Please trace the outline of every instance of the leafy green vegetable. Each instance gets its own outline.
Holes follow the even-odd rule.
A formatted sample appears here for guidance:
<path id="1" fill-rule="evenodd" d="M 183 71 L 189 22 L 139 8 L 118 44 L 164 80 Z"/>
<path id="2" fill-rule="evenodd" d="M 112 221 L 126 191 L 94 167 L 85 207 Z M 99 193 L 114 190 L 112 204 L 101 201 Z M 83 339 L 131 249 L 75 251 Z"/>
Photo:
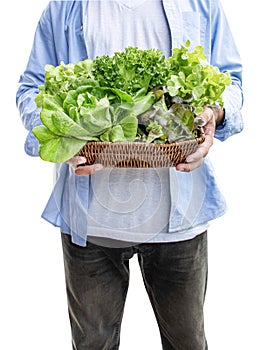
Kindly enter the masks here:
<path id="1" fill-rule="evenodd" d="M 67 91 L 74 90 L 81 86 L 98 85 L 93 78 L 91 73 L 93 64 L 91 59 L 86 59 L 86 60 L 79 62 L 75 64 L 69 64 L 65 65 L 63 61 L 59 66 L 45 65 L 45 80 L 44 84 L 39 86 L 40 93 L 37 95 L 35 100 L 38 106 L 41 106 L 41 99 L 45 92 L 46 93 L 52 95 L 58 94 L 61 98 L 66 97 Z"/>
<path id="2" fill-rule="evenodd" d="M 96 81 L 98 81 L 101 86 L 110 86 L 118 88 L 132 95 L 143 88 L 146 92 L 157 86 L 163 85 L 169 76 L 169 70 L 167 61 L 161 51 L 156 49 L 142 50 L 135 47 L 128 47 L 122 52 L 116 52 L 113 57 L 106 56 L 96 57 L 93 63 L 92 73 Z"/>
<path id="3" fill-rule="evenodd" d="M 220 72 L 218 68 L 207 64 L 202 46 L 197 46 L 193 52 L 189 51 L 190 42 L 188 41 L 179 48 L 173 48 L 171 57 L 165 58 L 161 51 L 155 49 L 143 50 L 133 47 L 128 47 L 122 52 L 117 52 L 112 56 L 103 56 L 97 57 L 93 60 L 89 59 L 72 64 L 66 64 L 62 62 L 59 66 L 45 65 L 45 83 L 39 87 L 39 92 L 35 99 L 37 105 L 41 110 L 40 117 L 43 125 L 32 129 L 39 142 L 40 147 L 39 154 L 42 159 L 53 162 L 64 162 L 79 152 L 87 141 L 131 142 L 136 141 L 157 142 L 172 142 L 196 137 L 196 131 L 199 123 L 194 117 L 201 112 L 205 105 L 219 105 L 223 107 L 222 94 L 226 86 L 232 83 L 228 72 Z"/>
<path id="4" fill-rule="evenodd" d="M 189 52 L 190 41 L 187 41 L 186 44 L 181 46 L 181 48 L 174 48 L 172 51 L 172 56 L 167 59 L 170 66 L 171 76 L 167 83 L 167 90 L 172 97 L 178 96 L 178 101 L 184 103 L 188 103 L 192 106 L 196 106 L 195 113 L 197 114 L 201 113 L 205 105 L 218 105 L 223 106 L 222 94 L 227 86 L 231 84 L 231 79 L 228 72 L 220 72 L 219 68 L 208 64 L 205 57 L 202 46 L 197 46 L 193 52 Z"/>
<path id="5" fill-rule="evenodd" d="M 73 138 L 58 136 L 53 133 L 47 128 L 43 124 L 34 128 L 33 131 L 34 135 L 36 136 L 40 143 L 39 156 L 44 160 L 51 162 L 60 163 L 73 157 L 84 145 L 86 141 Z"/>
<path id="6" fill-rule="evenodd" d="M 177 141 L 181 141 L 193 138 L 197 136 L 197 129 L 203 122 L 199 119 L 194 119 L 194 108 L 187 104 L 174 103 L 168 108 L 165 101 L 165 94 L 161 99 L 154 104 L 148 111 L 138 116 L 139 130 L 138 136 L 140 140 L 148 142 L 165 143 L 166 141 L 170 143 Z M 140 127 L 144 125 L 144 128 Z"/>
<path id="7" fill-rule="evenodd" d="M 33 129 L 33 132 L 39 141 L 40 147 L 39 154 L 43 160 L 59 163 L 66 161 L 80 151 L 84 144 L 88 141 L 131 142 L 135 140 L 137 131 L 138 124 L 137 115 L 149 109 L 155 101 L 155 95 L 151 92 L 146 95 L 133 98 L 129 95 L 116 89 L 91 87 L 80 87 L 75 90 L 69 91 L 63 101 L 59 95 L 41 94 L 40 104 L 42 109 L 40 115 L 43 125 Z M 95 95 L 91 94 L 95 92 L 99 99 Z"/>

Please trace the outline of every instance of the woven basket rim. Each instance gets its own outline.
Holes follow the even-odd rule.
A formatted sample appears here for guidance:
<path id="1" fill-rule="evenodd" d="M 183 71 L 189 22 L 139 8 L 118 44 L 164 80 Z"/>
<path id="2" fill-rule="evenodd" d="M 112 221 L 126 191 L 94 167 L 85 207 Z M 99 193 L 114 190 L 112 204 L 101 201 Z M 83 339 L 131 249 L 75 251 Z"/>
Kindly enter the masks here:
<path id="1" fill-rule="evenodd" d="M 118 146 L 123 145 L 121 146 L 128 145 L 145 145 L 148 147 L 154 147 L 158 146 L 167 147 L 172 147 L 175 145 L 181 145 L 193 143 L 201 143 L 203 142 L 205 138 L 203 136 L 192 139 L 180 141 L 175 141 L 171 143 L 147 143 L 144 141 L 125 141 L 121 142 L 101 141 L 87 141 L 86 144 L 94 144 L 98 145 L 111 146 L 113 145 Z"/>
<path id="2" fill-rule="evenodd" d="M 148 143 L 144 141 L 126 142 L 114 142 L 92 141 L 86 142 L 79 154 L 86 158 L 86 165 L 90 165 L 95 163 L 99 163 L 108 168 L 146 168 L 173 167 L 180 163 L 185 161 L 186 156 L 196 151 L 198 145 L 204 141 L 204 134 L 201 133 L 199 137 L 190 140 L 176 141 L 172 143 Z"/>

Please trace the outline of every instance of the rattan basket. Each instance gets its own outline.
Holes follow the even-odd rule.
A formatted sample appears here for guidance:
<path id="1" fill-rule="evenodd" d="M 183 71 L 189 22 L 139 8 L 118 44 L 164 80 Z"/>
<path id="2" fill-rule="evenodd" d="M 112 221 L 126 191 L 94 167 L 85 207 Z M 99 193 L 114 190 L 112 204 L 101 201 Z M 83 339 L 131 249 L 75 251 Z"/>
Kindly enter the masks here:
<path id="1" fill-rule="evenodd" d="M 204 141 L 204 134 L 201 133 L 199 137 L 195 139 L 184 141 L 171 143 L 159 144 L 140 142 L 120 142 L 116 143 L 108 142 L 87 142 L 78 155 L 84 156 L 86 159 L 86 165 L 90 165 L 96 163 L 102 164 L 104 167 L 111 168 L 149 168 L 174 167 L 178 164 L 184 162 L 188 155 L 196 151 L 198 145 Z"/>

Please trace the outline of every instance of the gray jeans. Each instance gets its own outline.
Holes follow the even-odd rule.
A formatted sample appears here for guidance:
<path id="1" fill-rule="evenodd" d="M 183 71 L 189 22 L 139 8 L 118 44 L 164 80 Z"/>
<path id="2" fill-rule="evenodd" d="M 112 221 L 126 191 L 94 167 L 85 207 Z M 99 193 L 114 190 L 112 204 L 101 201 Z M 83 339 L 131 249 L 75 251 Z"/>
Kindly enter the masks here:
<path id="1" fill-rule="evenodd" d="M 204 329 L 203 307 L 207 281 L 207 234 L 206 232 L 193 239 L 175 243 L 140 244 L 121 248 L 110 248 L 103 245 L 88 243 L 88 247 L 81 247 L 71 243 L 70 235 L 62 234 L 62 239 L 69 314 L 71 325 L 73 350 L 119 350 L 120 330 L 129 281 L 129 260 L 134 254 L 138 254 L 138 259 L 145 287 L 149 296 L 158 324 L 161 336 L 163 350 L 206 350 L 207 346 Z M 138 318 L 138 309 L 136 313 Z"/>

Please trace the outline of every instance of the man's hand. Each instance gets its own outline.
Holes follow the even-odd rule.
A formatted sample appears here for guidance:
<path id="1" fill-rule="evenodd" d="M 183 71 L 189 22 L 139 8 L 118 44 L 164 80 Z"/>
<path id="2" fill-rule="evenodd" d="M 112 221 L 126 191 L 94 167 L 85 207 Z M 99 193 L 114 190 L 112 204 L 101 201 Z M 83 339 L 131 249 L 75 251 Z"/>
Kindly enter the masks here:
<path id="1" fill-rule="evenodd" d="M 103 167 L 101 164 L 97 164 L 89 165 L 90 166 L 83 165 L 86 161 L 85 157 L 81 156 L 76 156 L 67 161 L 67 163 L 74 169 L 74 173 L 79 176 L 89 175 L 94 173 L 99 170 L 103 169 Z"/>
<path id="2" fill-rule="evenodd" d="M 205 135 L 205 141 L 199 145 L 197 151 L 188 156 L 185 163 L 178 164 L 175 169 L 184 172 L 189 172 L 201 166 L 205 157 L 208 153 L 210 148 L 213 144 L 215 129 L 217 125 L 221 124 L 224 118 L 224 110 L 219 108 L 215 108 L 205 107 L 203 112 L 196 117 L 202 119 L 204 123 L 203 127 Z"/>

